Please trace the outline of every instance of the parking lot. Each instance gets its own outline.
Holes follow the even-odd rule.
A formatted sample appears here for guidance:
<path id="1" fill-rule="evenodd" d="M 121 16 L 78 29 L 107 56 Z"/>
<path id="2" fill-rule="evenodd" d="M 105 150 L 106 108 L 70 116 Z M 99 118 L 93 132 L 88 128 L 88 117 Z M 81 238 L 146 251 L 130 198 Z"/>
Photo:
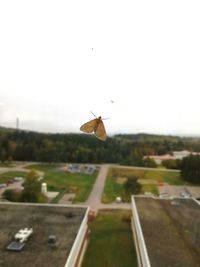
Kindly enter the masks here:
<path id="1" fill-rule="evenodd" d="M 160 196 L 165 197 L 175 196 L 178 197 L 189 197 L 200 198 L 200 187 L 198 186 L 182 186 L 168 185 L 164 185 L 162 186 L 158 186 L 159 194 Z"/>

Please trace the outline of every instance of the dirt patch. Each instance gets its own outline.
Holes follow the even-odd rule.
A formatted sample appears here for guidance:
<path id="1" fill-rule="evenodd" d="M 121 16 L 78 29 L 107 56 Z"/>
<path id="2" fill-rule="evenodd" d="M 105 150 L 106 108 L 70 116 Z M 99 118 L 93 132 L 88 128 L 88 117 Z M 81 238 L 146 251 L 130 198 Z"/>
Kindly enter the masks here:
<path id="1" fill-rule="evenodd" d="M 145 184 L 157 185 L 158 183 L 158 181 L 151 179 L 138 179 L 138 182 L 141 184 L 147 185 Z"/>
<path id="2" fill-rule="evenodd" d="M 120 184 L 124 184 L 127 180 L 127 178 L 125 177 L 118 177 L 116 180 L 117 183 Z"/>

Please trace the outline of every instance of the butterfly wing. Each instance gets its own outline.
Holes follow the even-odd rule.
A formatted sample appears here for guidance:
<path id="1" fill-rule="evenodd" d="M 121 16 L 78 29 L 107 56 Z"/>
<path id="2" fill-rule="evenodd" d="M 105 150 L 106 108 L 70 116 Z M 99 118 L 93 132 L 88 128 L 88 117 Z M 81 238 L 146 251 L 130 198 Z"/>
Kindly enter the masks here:
<path id="1" fill-rule="evenodd" d="M 102 120 L 101 119 L 98 123 L 98 124 L 95 130 L 94 131 L 97 138 L 103 141 L 105 141 L 107 137 L 105 128 Z"/>
<path id="2" fill-rule="evenodd" d="M 87 122 L 80 127 L 80 130 L 86 133 L 91 133 L 93 132 L 95 128 L 97 123 L 97 119 L 92 119 L 94 120 L 91 120 Z"/>

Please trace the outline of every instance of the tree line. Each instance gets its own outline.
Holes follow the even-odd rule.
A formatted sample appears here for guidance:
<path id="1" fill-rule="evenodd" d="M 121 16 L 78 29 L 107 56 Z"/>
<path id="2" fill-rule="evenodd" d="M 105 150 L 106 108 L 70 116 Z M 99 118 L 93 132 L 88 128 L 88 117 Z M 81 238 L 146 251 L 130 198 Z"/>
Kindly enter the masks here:
<path id="1" fill-rule="evenodd" d="M 22 161 L 35 161 L 51 163 L 62 162 L 93 163 L 114 163 L 139 166 L 154 167 L 154 162 L 149 159 L 144 160 L 143 155 L 159 155 L 169 153 L 171 153 L 176 150 L 183 150 L 200 151 L 200 139 L 196 138 L 186 138 L 175 136 L 154 135 L 142 134 L 136 134 L 126 135 L 128 134 L 115 135 L 107 138 L 106 142 L 99 141 L 94 135 L 80 134 L 75 134 L 71 133 L 67 134 L 58 133 L 54 134 L 48 133 L 42 133 L 27 131 L 0 128 L 0 158 L 1 162 L 11 161 L 15 160 Z"/>

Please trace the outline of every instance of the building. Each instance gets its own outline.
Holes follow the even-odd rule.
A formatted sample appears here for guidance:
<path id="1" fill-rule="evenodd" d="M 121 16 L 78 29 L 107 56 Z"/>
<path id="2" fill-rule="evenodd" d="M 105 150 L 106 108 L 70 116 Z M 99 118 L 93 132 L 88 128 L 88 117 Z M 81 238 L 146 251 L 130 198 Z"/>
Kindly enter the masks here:
<path id="1" fill-rule="evenodd" d="M 178 267 L 190 266 L 195 267 L 199 267 L 200 259 L 200 203 L 194 199 L 175 198 L 173 199 L 162 199 L 150 197 L 141 197 L 132 197 L 132 226 L 138 261 L 138 265 L 144 267 L 159 267 L 163 266 Z"/>
<path id="2" fill-rule="evenodd" d="M 162 161 L 167 160 L 174 159 L 174 157 L 168 154 L 164 154 L 166 155 L 154 155 L 144 156 L 143 159 L 145 159 L 149 158 L 154 160 L 157 165 L 161 165 L 162 163 Z"/>
<path id="3" fill-rule="evenodd" d="M 198 152 L 193 152 L 185 150 L 183 151 L 173 151 L 173 155 L 168 154 L 162 155 L 147 155 L 143 157 L 144 159 L 149 158 L 154 160 L 157 165 L 158 163 L 158 165 L 162 164 L 162 161 L 167 160 L 175 160 L 179 159 L 181 160 L 185 157 L 187 157 L 191 155 L 200 155 L 200 153 Z"/>
<path id="4" fill-rule="evenodd" d="M 191 155 L 200 155 L 200 153 L 198 152 L 193 152 L 185 150 L 183 151 L 174 151 L 173 154 L 174 159 L 180 159 L 181 160 L 185 157 L 187 157 Z"/>
<path id="5" fill-rule="evenodd" d="M 84 247 L 87 240 L 89 207 L 80 207 L 61 205 L 40 204 L 6 203 L 2 202 L 0 205 L 0 267 L 23 267 L 27 266 L 31 267 L 35 266 L 42 267 L 53 267 L 57 266 L 66 267 L 77 267 L 80 262 L 81 256 L 84 251 Z M 19 233 L 24 233 L 27 229 L 31 229 L 31 235 L 23 241 L 15 238 L 19 237 Z M 20 242 L 24 245 L 17 251 L 13 249 L 13 245 L 9 246 L 10 244 L 14 244 L 14 248 L 18 247 L 17 242 Z"/>

